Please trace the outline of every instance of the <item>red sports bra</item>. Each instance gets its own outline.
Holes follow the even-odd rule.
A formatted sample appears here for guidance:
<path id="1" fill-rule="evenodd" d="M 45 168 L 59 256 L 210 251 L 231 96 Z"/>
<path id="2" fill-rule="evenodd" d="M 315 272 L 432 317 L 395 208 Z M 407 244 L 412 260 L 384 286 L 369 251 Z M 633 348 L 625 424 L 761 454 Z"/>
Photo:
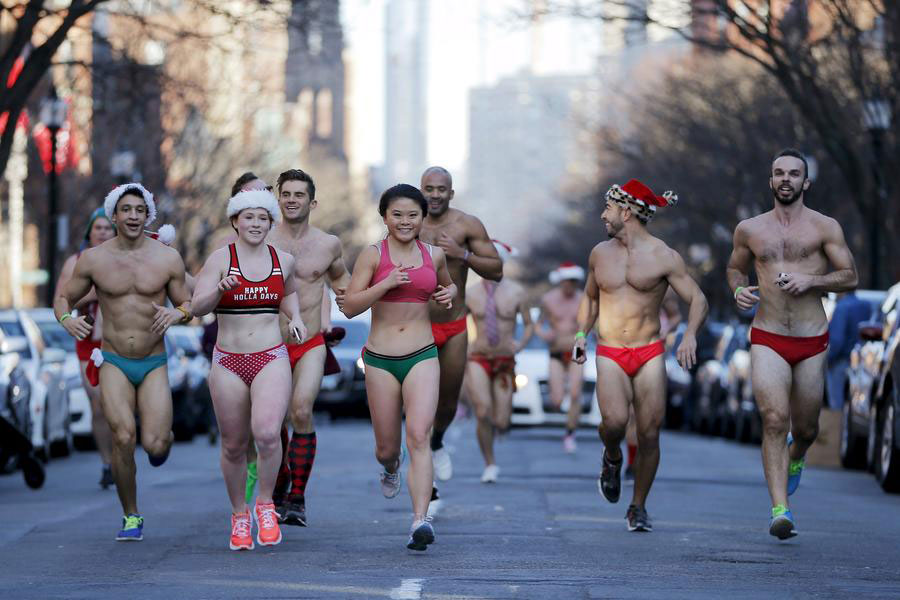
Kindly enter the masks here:
<path id="1" fill-rule="evenodd" d="M 390 289 L 379 299 L 384 302 L 399 302 L 428 303 L 437 286 L 437 276 L 430 253 L 422 242 L 415 240 L 423 257 L 423 263 L 420 267 L 412 268 L 407 270 L 411 282 Z M 374 285 L 383 280 L 396 268 L 391 259 L 387 239 L 381 241 L 380 261 L 369 286 Z"/>
<path id="2" fill-rule="evenodd" d="M 241 271 L 235 246 L 234 242 L 229 245 L 230 261 L 228 275 L 238 277 L 239 286 L 223 293 L 215 312 L 219 314 L 249 314 L 278 313 L 282 299 L 285 294 L 284 279 L 276 251 L 273 246 L 267 244 L 272 260 L 272 266 L 270 274 L 264 279 L 260 281 L 252 281 L 245 278 Z"/>

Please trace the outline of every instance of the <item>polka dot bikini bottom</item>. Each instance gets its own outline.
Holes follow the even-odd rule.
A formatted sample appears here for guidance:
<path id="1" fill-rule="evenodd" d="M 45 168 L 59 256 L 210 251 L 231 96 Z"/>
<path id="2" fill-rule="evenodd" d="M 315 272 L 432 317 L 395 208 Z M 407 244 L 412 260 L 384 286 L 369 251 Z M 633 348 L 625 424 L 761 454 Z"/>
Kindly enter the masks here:
<path id="1" fill-rule="evenodd" d="M 288 351 L 284 343 L 274 347 L 263 351 L 252 353 L 234 353 L 223 351 L 216 346 L 213 355 L 213 362 L 232 372 L 242 379 L 249 388 L 254 379 L 265 366 L 274 360 L 281 359 L 288 359 Z"/>

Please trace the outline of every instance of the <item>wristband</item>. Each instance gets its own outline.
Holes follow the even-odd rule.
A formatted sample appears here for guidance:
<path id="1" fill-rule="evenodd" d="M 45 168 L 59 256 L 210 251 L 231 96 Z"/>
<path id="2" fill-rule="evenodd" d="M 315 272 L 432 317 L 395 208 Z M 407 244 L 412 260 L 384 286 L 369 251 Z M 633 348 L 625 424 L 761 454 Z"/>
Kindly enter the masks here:
<path id="1" fill-rule="evenodd" d="M 175 308 L 175 309 L 182 313 L 183 316 L 181 321 L 186 323 L 190 321 L 192 317 L 190 313 L 187 310 L 180 306 L 176 307 Z"/>
<path id="2" fill-rule="evenodd" d="M 467 251 L 466 249 L 462 258 L 462 262 L 466 263 L 468 260 L 472 253 L 467 248 Z"/>
<path id="3" fill-rule="evenodd" d="M 59 319 L 59 323 L 62 324 L 66 319 L 71 318 L 72 318 L 72 315 L 71 314 L 67 312 L 68 313 L 63 314 L 61 318 Z"/>
<path id="4" fill-rule="evenodd" d="M 575 334 L 575 338 L 576 340 L 580 338 L 585 338 L 586 336 L 585 332 L 581 331 L 579 331 Z"/>
<path id="5" fill-rule="evenodd" d="M 738 286 L 735 290 L 733 295 L 734 297 L 735 300 L 739 294 L 745 287 L 743 286 Z"/>

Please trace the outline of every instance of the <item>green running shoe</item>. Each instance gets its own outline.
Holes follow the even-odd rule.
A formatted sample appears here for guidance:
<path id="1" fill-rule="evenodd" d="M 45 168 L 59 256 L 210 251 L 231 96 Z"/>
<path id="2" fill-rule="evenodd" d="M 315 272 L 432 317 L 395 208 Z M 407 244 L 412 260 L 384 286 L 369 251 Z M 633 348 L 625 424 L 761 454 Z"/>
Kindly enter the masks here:
<path id="1" fill-rule="evenodd" d="M 784 505 L 780 504 L 772 508 L 772 518 L 770 522 L 769 534 L 783 540 L 796 536 L 797 532 L 791 511 Z"/>
<path id="2" fill-rule="evenodd" d="M 247 468 L 247 476 L 246 483 L 245 500 L 248 505 L 252 502 L 256 485 L 258 479 L 257 462 L 249 462 Z"/>

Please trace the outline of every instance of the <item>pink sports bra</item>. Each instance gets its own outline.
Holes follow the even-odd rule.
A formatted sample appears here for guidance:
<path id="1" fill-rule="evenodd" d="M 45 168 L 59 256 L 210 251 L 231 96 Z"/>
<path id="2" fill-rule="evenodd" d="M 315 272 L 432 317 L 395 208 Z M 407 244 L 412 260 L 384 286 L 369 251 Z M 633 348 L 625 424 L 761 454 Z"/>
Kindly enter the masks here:
<path id="1" fill-rule="evenodd" d="M 391 289 L 379 299 L 384 302 L 400 302 L 427 303 L 437 287 L 437 277 L 430 253 L 422 242 L 415 240 L 423 257 L 423 263 L 420 267 L 412 268 L 407 270 L 411 282 Z M 380 246 L 380 261 L 369 286 L 374 285 L 383 280 L 392 272 L 396 265 L 392 262 L 388 246 L 387 239 L 383 239 Z"/>

